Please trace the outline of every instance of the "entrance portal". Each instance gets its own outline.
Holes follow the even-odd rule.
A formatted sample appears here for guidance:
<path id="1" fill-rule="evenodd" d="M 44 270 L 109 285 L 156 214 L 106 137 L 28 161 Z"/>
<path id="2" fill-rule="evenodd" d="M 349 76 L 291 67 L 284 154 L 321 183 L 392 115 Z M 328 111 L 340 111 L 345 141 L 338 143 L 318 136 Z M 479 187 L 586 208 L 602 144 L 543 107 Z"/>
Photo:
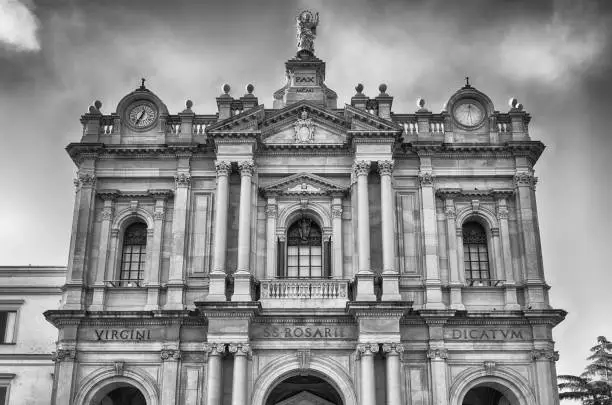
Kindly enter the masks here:
<path id="1" fill-rule="evenodd" d="M 294 376 L 288 378 L 276 386 L 270 393 L 265 405 L 308 405 L 315 404 L 344 405 L 341 396 L 331 384 L 321 378 L 311 375 L 305 376 Z"/>
<path id="2" fill-rule="evenodd" d="M 468 391 L 466 395 L 463 400 L 462 405 L 515 405 L 515 402 L 511 402 L 503 393 L 494 388 L 487 386 L 478 386 Z"/>
<path id="3" fill-rule="evenodd" d="M 147 405 L 145 399 L 143 395 L 137 388 L 130 386 L 121 386 L 123 387 L 116 388 L 109 392 L 99 401 L 94 401 L 91 405 Z"/>

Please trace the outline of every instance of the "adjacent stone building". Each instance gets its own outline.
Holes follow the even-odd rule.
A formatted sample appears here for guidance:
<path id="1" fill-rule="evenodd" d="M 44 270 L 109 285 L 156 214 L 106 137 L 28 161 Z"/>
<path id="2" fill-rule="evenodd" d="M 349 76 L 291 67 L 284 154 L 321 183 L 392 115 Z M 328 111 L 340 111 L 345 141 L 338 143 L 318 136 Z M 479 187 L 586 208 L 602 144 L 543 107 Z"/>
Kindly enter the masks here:
<path id="1" fill-rule="evenodd" d="M 530 115 L 513 99 L 508 112 L 498 112 L 491 99 L 468 83 L 451 95 L 442 112 L 433 113 L 421 99 L 415 112 L 395 113 L 386 85 L 371 99 L 359 84 L 349 104 L 339 106 L 336 93 L 325 85 L 326 64 L 313 53 L 318 15 L 305 11 L 298 16 L 298 53 L 286 62 L 287 84 L 274 94 L 273 109 L 260 104 L 250 84 L 243 96 L 234 97 L 228 84 L 217 98 L 218 112 L 197 115 L 190 100 L 179 114 L 171 114 L 161 99 L 143 84 L 122 99 L 113 114 L 103 114 L 97 101 L 82 118 L 83 137 L 66 148 L 78 168 L 70 255 L 61 308 L 44 314 L 59 331 L 52 402 L 57 405 L 202 405 L 340 404 L 345 405 L 549 405 L 558 403 L 552 329 L 566 314 L 550 306 L 543 272 L 533 169 L 545 146 L 529 136 Z"/>
<path id="2" fill-rule="evenodd" d="M 54 327 L 45 321 L 43 314 L 45 310 L 58 308 L 61 297 L 61 287 L 65 281 L 66 267 L 51 267 L 29 266 L 24 267 L 8 266 L 0 266 L 0 405 L 38 405 L 49 404 L 53 382 L 54 363 L 52 359 L 57 333 Z"/>

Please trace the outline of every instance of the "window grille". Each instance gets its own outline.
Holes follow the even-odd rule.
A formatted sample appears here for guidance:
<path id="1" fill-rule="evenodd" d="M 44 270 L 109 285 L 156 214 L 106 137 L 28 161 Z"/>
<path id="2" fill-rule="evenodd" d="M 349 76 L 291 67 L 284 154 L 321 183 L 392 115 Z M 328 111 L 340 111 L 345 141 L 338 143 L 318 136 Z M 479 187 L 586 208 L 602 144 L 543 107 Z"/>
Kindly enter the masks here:
<path id="1" fill-rule="evenodd" d="M 479 286 L 486 286 L 490 285 L 490 270 L 486 231 L 481 225 L 475 222 L 468 222 L 462 226 L 464 257 L 464 261 L 465 275 L 468 285 Z"/>
<path id="2" fill-rule="evenodd" d="M 122 255 L 120 277 L 120 286 L 128 286 L 139 285 L 143 279 L 144 273 L 146 254 L 147 230 L 146 224 L 138 222 L 131 225 L 126 229 L 123 238 Z"/>

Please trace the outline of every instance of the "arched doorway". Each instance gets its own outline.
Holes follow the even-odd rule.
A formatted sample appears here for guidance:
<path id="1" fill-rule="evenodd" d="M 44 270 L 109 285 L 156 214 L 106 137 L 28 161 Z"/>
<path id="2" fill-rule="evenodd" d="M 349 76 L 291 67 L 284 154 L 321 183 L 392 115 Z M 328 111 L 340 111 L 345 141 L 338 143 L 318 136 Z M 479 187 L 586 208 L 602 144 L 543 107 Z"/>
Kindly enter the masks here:
<path id="1" fill-rule="evenodd" d="M 520 405 L 519 401 L 511 391 L 499 384 L 493 383 L 484 383 L 471 388 L 466 394 L 462 402 L 462 405 Z"/>
<path id="2" fill-rule="evenodd" d="M 111 384 L 106 388 L 97 393 L 90 403 L 92 405 L 147 405 L 146 399 L 139 389 L 127 383 L 119 383 L 115 384 Z"/>
<path id="3" fill-rule="evenodd" d="M 315 375 L 296 375 L 287 378 L 274 387 L 268 396 L 265 405 L 309 405 L 313 404 L 338 405 L 344 405 L 340 394 L 329 382 Z"/>

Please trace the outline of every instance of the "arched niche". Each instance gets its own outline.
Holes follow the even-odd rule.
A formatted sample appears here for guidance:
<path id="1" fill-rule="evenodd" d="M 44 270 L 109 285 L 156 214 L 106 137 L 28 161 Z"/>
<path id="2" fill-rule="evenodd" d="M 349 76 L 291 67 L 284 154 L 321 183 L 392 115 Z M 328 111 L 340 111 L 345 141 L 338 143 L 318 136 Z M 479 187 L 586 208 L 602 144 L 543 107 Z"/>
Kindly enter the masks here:
<path id="1" fill-rule="evenodd" d="M 480 387 L 492 389 L 502 394 L 507 403 L 502 402 L 494 405 L 531 405 L 537 403 L 535 396 L 530 384 L 519 375 L 506 368 L 499 367 L 493 370 L 486 371 L 484 368 L 477 368 L 473 367 L 458 374 L 450 390 L 450 405 L 463 405 L 466 395 L 472 390 Z"/>
<path id="2" fill-rule="evenodd" d="M 159 391 L 153 378 L 147 374 L 133 369 L 127 369 L 118 374 L 115 369 L 109 367 L 97 371 L 87 376 L 82 382 L 80 388 L 75 396 L 74 405 L 99 405 L 103 398 L 116 389 L 123 387 L 132 387 L 136 389 L 141 393 L 145 400 L 147 405 L 159 405 Z"/>

